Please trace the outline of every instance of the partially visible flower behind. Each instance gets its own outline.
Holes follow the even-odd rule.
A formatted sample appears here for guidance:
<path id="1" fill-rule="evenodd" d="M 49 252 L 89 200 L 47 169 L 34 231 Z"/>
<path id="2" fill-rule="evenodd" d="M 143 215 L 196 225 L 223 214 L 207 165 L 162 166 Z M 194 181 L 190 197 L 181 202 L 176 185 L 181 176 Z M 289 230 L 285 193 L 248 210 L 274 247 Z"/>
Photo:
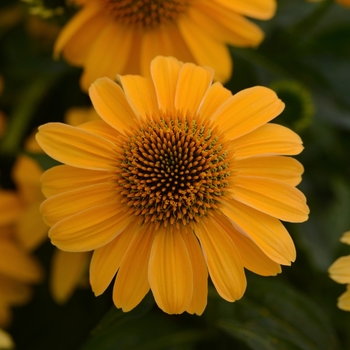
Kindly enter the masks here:
<path id="1" fill-rule="evenodd" d="M 12 339 L 10 335 L 6 332 L 0 328 L 0 349 L 5 350 L 9 349 L 13 349 L 14 348 L 14 344 Z"/>
<path id="2" fill-rule="evenodd" d="M 149 66 L 151 59 L 158 55 L 174 56 L 181 60 L 210 66 L 215 69 L 215 79 L 225 83 L 230 78 L 232 69 L 231 57 L 227 44 L 238 47 L 257 47 L 265 37 L 262 30 L 244 16 L 266 21 L 274 16 L 276 8 L 276 0 L 154 0 L 150 1 L 140 0 L 133 1 L 109 0 L 72 0 L 82 7 L 63 29 L 56 42 L 54 52 L 56 57 L 61 53 L 70 64 L 85 67 L 80 84 L 85 91 L 95 79 L 106 76 L 114 80 L 116 73 L 149 75 Z"/>
<path id="3" fill-rule="evenodd" d="M 12 318 L 11 307 L 25 304 L 29 301 L 32 293 L 29 285 L 40 281 L 42 277 L 42 272 L 40 267 L 36 260 L 26 251 L 23 248 L 17 240 L 16 231 L 14 226 L 16 221 L 21 214 L 22 210 L 22 205 L 17 195 L 12 191 L 0 189 L 0 282 L 0 327 L 5 327 L 10 323 Z"/>
<path id="4" fill-rule="evenodd" d="M 159 56 L 151 62 L 151 79 L 130 75 L 118 77 L 120 85 L 107 78 L 98 79 L 90 89 L 90 97 L 97 112 L 102 119 L 86 123 L 75 127 L 59 123 L 50 123 L 40 127 L 36 138 L 42 149 L 53 158 L 65 164 L 49 169 L 42 177 L 43 191 L 47 199 L 40 207 L 46 223 L 51 227 L 49 235 L 53 244 L 63 250 L 74 252 L 94 251 L 90 266 L 90 282 L 95 295 L 102 295 L 116 274 L 113 292 L 113 300 L 116 306 L 126 311 L 133 309 L 151 289 L 159 308 L 170 314 L 186 312 L 200 314 L 204 311 L 207 301 L 208 272 L 219 294 L 225 299 L 231 302 L 241 298 L 246 288 L 245 268 L 263 276 L 275 275 L 281 271 L 281 265 L 290 265 L 296 255 L 293 241 L 280 221 L 299 222 L 307 220 L 309 211 L 304 195 L 294 187 L 300 182 L 303 168 L 299 162 L 287 156 L 298 154 L 303 150 L 302 142 L 298 135 L 282 125 L 266 124 L 282 112 L 284 105 L 272 90 L 257 86 L 233 95 L 218 82 L 212 84 L 213 70 Z"/>
<path id="5" fill-rule="evenodd" d="M 337 306 L 341 309 L 346 311 L 350 311 L 350 255 L 348 256 L 340 257 L 332 264 L 328 270 L 331 278 L 338 283 L 347 284 L 347 289 L 338 299 Z M 341 237 L 341 242 L 345 243 L 350 245 L 350 230 Z"/>

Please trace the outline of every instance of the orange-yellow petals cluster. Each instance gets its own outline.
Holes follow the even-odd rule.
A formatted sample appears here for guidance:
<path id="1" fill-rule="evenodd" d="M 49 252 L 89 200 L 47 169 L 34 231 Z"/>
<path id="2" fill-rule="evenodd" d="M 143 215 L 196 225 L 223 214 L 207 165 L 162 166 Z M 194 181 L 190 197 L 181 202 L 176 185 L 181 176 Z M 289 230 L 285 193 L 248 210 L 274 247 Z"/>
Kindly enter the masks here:
<path id="1" fill-rule="evenodd" d="M 227 44 L 239 47 L 255 47 L 260 44 L 264 37 L 262 30 L 244 16 L 260 20 L 270 19 L 276 12 L 276 0 L 132 0 L 74 0 L 81 8 L 62 30 L 55 44 L 54 52 L 56 57 L 61 53 L 69 63 L 85 68 L 80 83 L 85 91 L 95 79 L 106 76 L 114 80 L 116 73 L 149 75 L 149 65 L 151 60 L 158 55 L 174 56 L 184 61 L 198 63 L 199 65 L 210 66 L 215 69 L 215 79 L 225 83 L 230 77 L 233 66 Z"/>
<path id="2" fill-rule="evenodd" d="M 29 284 L 37 282 L 41 279 L 41 271 L 40 267 L 37 263 L 24 249 L 20 244 L 16 235 L 15 224 L 22 212 L 22 205 L 20 200 L 16 194 L 12 191 L 4 190 L 0 190 L 0 285 L 0 327 L 7 326 L 11 320 L 11 307 L 21 305 L 29 301 L 31 294 L 31 289 Z"/>
<path id="3" fill-rule="evenodd" d="M 347 284 L 347 289 L 338 299 L 337 306 L 341 309 L 346 311 L 350 311 L 350 255 L 348 256 L 340 257 L 331 265 L 328 271 L 332 279 L 337 282 L 343 284 Z M 341 242 L 342 242 L 350 245 L 350 230 L 342 235 Z"/>
<path id="4" fill-rule="evenodd" d="M 114 278 L 113 300 L 116 306 L 126 311 L 133 309 L 151 289 L 159 307 L 167 313 L 174 314 L 185 312 L 200 314 L 204 311 L 207 300 L 208 272 L 219 294 L 228 301 L 234 301 L 242 297 L 246 288 L 245 268 L 263 276 L 275 275 L 281 271 L 280 265 L 290 265 L 296 254 L 292 239 L 280 221 L 299 222 L 307 220 L 309 212 L 304 195 L 294 187 L 301 181 L 303 167 L 299 162 L 288 156 L 300 153 L 303 148 L 301 139 L 292 131 L 282 126 L 268 122 L 280 114 L 285 106 L 272 90 L 259 86 L 247 89 L 233 95 L 218 82 L 212 83 L 214 73 L 212 69 L 181 62 L 173 58 L 158 56 L 151 62 L 150 79 L 134 75 L 118 76 L 120 85 L 107 78 L 98 79 L 90 88 L 90 96 L 94 106 L 101 119 L 75 127 L 58 123 L 50 123 L 40 127 L 37 139 L 42 148 L 52 157 L 65 164 L 50 169 L 42 176 L 43 192 L 47 198 L 41 207 L 45 222 L 51 227 L 49 233 L 52 243 L 61 249 L 74 252 L 94 251 L 90 266 L 90 282 L 96 295 L 103 293 Z"/>

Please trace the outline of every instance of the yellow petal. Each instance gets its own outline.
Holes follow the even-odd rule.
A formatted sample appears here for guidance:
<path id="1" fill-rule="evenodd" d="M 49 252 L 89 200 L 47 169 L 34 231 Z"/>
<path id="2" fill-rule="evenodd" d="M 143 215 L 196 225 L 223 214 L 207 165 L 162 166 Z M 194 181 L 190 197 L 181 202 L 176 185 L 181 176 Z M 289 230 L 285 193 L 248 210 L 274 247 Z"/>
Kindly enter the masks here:
<path id="1" fill-rule="evenodd" d="M 131 310 L 138 305 L 150 289 L 150 285 L 148 281 L 148 269 L 151 250 L 156 232 L 151 225 L 147 226 L 144 225 L 130 245 L 123 259 L 115 281 L 113 292 L 113 300 L 116 306 L 126 312 Z"/>
<path id="2" fill-rule="evenodd" d="M 121 209 L 119 205 L 113 201 L 82 211 L 59 222 L 50 229 L 49 234 L 52 244 L 56 245 L 59 249 L 67 251 L 76 252 L 88 251 L 96 249 L 110 242 L 127 227 L 131 219 L 130 215 L 123 213 L 124 208 Z"/>
<path id="3" fill-rule="evenodd" d="M 193 273 L 193 290 L 192 299 L 189 305 L 186 310 L 188 313 L 193 314 L 201 315 L 204 311 L 207 304 L 208 284 L 208 273 L 206 264 L 202 250 L 196 237 L 193 232 L 182 232 L 182 236 L 187 248 L 191 261 Z"/>
<path id="4" fill-rule="evenodd" d="M 185 63 L 180 69 L 179 74 L 178 81 L 176 89 L 175 98 L 175 107 L 179 110 L 186 112 L 190 110 L 195 116 L 203 99 L 203 98 L 211 84 L 213 77 L 213 73 L 212 69 L 200 67 L 190 63 Z"/>
<path id="5" fill-rule="evenodd" d="M 246 279 L 240 255 L 234 243 L 224 230 L 213 220 L 208 220 L 207 222 L 196 225 L 195 232 L 201 244 L 206 260 L 210 276 L 215 287 L 220 296 L 226 300 L 232 302 L 241 298 L 245 292 L 246 286 Z"/>
<path id="6" fill-rule="evenodd" d="M 276 0 L 263 0 L 265 1 L 257 0 L 237 0 L 233 1 L 221 0 L 214 0 L 213 3 L 216 3 L 216 6 L 222 6 L 225 11 L 230 10 L 244 15 L 250 17 L 263 20 L 269 19 L 274 16 L 276 9 Z"/>
<path id="7" fill-rule="evenodd" d="M 82 168 L 94 170 L 113 170 L 116 162 L 115 158 L 116 156 L 113 150 L 115 146 L 113 143 L 99 136 L 78 128 L 59 123 L 48 123 L 39 127 L 39 131 L 36 138 L 43 150 L 52 158 L 66 164 Z"/>
<path id="8" fill-rule="evenodd" d="M 346 311 L 350 311 L 350 287 L 348 284 L 347 289 L 347 291 L 341 295 L 338 299 L 338 301 L 337 306 L 341 309 Z"/>
<path id="9" fill-rule="evenodd" d="M 188 251 L 185 243 L 180 232 L 174 229 L 172 230 L 159 229 L 156 236 L 152 247 L 149 265 L 149 281 L 155 300 L 160 308 L 165 312 L 171 314 L 179 314 L 185 311 L 189 305 L 192 299 L 193 287 L 193 271 Z"/>
<path id="10" fill-rule="evenodd" d="M 96 111 L 105 122 L 118 131 L 122 133 L 124 129 L 129 129 L 130 125 L 134 125 L 134 119 L 136 117 L 126 98 L 124 93 L 120 86 L 108 78 L 98 78 L 91 86 L 89 90 L 89 94 L 94 107 Z"/>
<path id="11" fill-rule="evenodd" d="M 37 262 L 33 259 L 23 250 L 17 245 L 13 242 L 9 240 L 4 238 L 0 238 L 0 273 L 13 278 L 20 281 L 31 282 L 36 282 L 40 280 L 42 276 L 42 272 L 40 267 Z"/>
<path id="12" fill-rule="evenodd" d="M 284 104 L 271 89 L 259 86 L 254 87 L 243 90 L 234 95 L 221 106 L 213 116 L 213 120 L 218 123 L 222 129 L 226 134 L 226 137 L 231 140 L 235 139 L 251 132 L 278 116 L 284 110 Z"/>
<path id="13" fill-rule="evenodd" d="M 86 50 L 90 45 L 92 37 L 98 35 L 99 30 L 98 22 L 103 23 L 102 19 L 104 19 L 103 16 L 99 22 L 97 19 L 102 16 L 96 16 L 98 13 L 100 7 L 98 5 L 92 4 L 92 6 L 85 7 L 84 9 L 78 12 L 76 16 L 74 16 L 62 30 L 60 34 L 55 43 L 54 50 L 54 54 L 57 58 L 58 55 L 74 37 L 73 41 L 75 45 L 72 45 L 73 48 L 78 45 L 80 49 L 84 52 L 86 52 Z M 77 64 L 81 64 L 81 59 L 75 60 L 73 61 Z M 75 57 L 75 55 L 68 55 L 68 59 L 73 59 L 69 56 Z M 81 53 L 78 58 L 82 57 Z M 95 24 L 92 26 L 91 24 Z"/>
<path id="14" fill-rule="evenodd" d="M 32 250 L 36 248 L 49 237 L 47 235 L 49 227 L 44 223 L 42 216 L 40 212 L 40 206 L 41 202 L 35 201 L 29 205 L 16 223 L 16 231 L 18 239 L 26 250 Z"/>
<path id="15" fill-rule="evenodd" d="M 280 125 L 269 123 L 246 135 L 232 141 L 230 141 L 230 146 L 234 153 L 234 157 L 237 159 L 242 159 L 250 157 L 254 157 L 262 155 L 266 156 L 283 155 L 294 155 L 298 154 L 303 150 L 302 141 L 296 133 L 289 129 Z"/>
<path id="16" fill-rule="evenodd" d="M 43 202 L 40 209 L 45 222 L 49 226 L 53 226 L 59 221 L 76 214 L 87 209 L 95 207 L 108 202 L 112 202 L 116 197 L 116 192 L 114 191 L 112 183 L 100 183 L 102 184 L 97 184 L 62 193 L 49 198 Z"/>
<path id="17" fill-rule="evenodd" d="M 242 262 L 245 268 L 257 274 L 264 276 L 268 276 L 275 275 L 281 272 L 281 268 L 280 265 L 273 261 L 264 254 L 260 248 L 248 237 L 237 231 L 234 227 L 231 221 L 224 215 L 214 217 L 216 221 L 230 237 L 235 244 L 241 256 Z"/>
<path id="18" fill-rule="evenodd" d="M 179 29 L 196 62 L 201 66 L 208 66 L 214 68 L 215 73 L 214 75 L 214 79 L 224 83 L 230 78 L 232 70 L 232 60 L 228 49 L 222 41 L 219 41 L 206 33 L 203 28 L 196 25 L 189 16 L 181 16 L 178 22 Z M 192 90 L 196 90 L 199 85 L 195 84 L 194 87 L 191 83 Z"/>
<path id="19" fill-rule="evenodd" d="M 16 184 L 17 190 L 19 189 L 22 200 L 27 204 L 38 198 L 41 198 L 42 196 L 40 189 L 40 178 L 43 171 L 35 160 L 25 155 L 20 155 L 17 159 L 14 166 L 12 170 L 12 176 Z"/>
<path id="20" fill-rule="evenodd" d="M 0 276 L 0 297 L 1 303 L 8 303 L 12 305 L 22 305 L 26 303 L 31 299 L 32 293 L 31 289 L 26 282 L 24 282 L 17 280 L 12 277 L 6 276 L 2 274 Z M 1 316 L 0 319 L 0 324 L 2 324 L 1 321 Z"/>
<path id="21" fill-rule="evenodd" d="M 264 33 L 259 26 L 234 11 L 219 6 L 213 2 L 207 1 L 195 4 L 196 9 L 190 10 L 189 14 L 193 23 L 194 23 L 208 36 L 213 38 L 220 43 L 225 43 L 239 47 L 254 47 L 260 44 L 264 37 Z"/>
<path id="22" fill-rule="evenodd" d="M 41 178 L 42 186 L 42 191 L 46 197 L 50 197 L 59 194 L 63 192 L 70 191 L 79 188 L 101 183 L 106 182 L 111 179 L 111 174 L 107 172 L 91 170 L 77 168 L 66 165 L 54 166 L 56 167 L 51 168 L 44 173 Z"/>
<path id="23" fill-rule="evenodd" d="M 118 142 L 118 138 L 120 137 L 120 133 L 116 130 L 112 128 L 106 123 L 102 120 L 93 120 L 95 121 L 90 121 L 85 123 L 78 126 L 79 129 L 85 130 L 94 134 L 99 135 L 104 138 L 114 143 Z"/>
<path id="24" fill-rule="evenodd" d="M 147 79 L 140 76 L 134 75 L 127 75 L 123 76 L 117 76 L 121 83 L 127 99 L 129 103 L 134 110 L 135 114 L 144 118 L 146 115 L 151 116 L 158 110 L 158 106 L 156 98 L 156 94 L 154 88 L 153 83 L 151 79 Z"/>
<path id="25" fill-rule="evenodd" d="M 222 201 L 221 210 L 227 217 L 231 219 L 234 226 L 239 232 L 246 235 L 251 238 L 264 253 L 272 260 L 279 264 L 285 265 L 289 265 L 296 259 L 296 253 L 294 244 L 290 236 L 287 231 L 278 219 L 272 217 L 238 202 L 234 200 Z"/>
<path id="26" fill-rule="evenodd" d="M 101 295 L 106 289 L 112 280 L 118 270 L 123 259 L 129 247 L 136 235 L 138 235 L 141 227 L 134 221 L 119 235 L 109 243 L 102 247 L 95 250 L 93 254 L 90 266 L 90 282 L 92 289 L 96 296 Z"/>
<path id="27" fill-rule="evenodd" d="M 214 114 L 219 107 L 229 99 L 232 95 L 231 91 L 223 87 L 220 82 L 216 82 L 211 85 L 203 99 L 202 103 L 199 110 L 199 113 L 204 120 L 211 119 Z"/>
<path id="28" fill-rule="evenodd" d="M 50 288 L 52 296 L 57 303 L 63 304 L 69 299 L 81 281 L 85 272 L 87 271 L 88 262 L 91 254 L 85 252 L 81 253 L 71 253 L 62 251 L 58 249 L 54 251 L 50 276 Z"/>
<path id="29" fill-rule="evenodd" d="M 12 223 L 16 220 L 17 220 L 21 213 L 23 208 L 22 207 L 21 203 L 18 196 L 13 191 L 5 190 L 0 190 L 0 225 L 3 226 Z"/>
<path id="30" fill-rule="evenodd" d="M 115 21 L 108 21 L 106 19 L 104 28 L 101 28 L 99 35 L 92 43 L 89 51 L 86 55 L 86 59 L 84 63 L 84 71 L 81 80 L 81 85 L 84 91 L 87 91 L 89 87 L 97 78 L 106 77 L 111 79 L 115 79 L 116 75 L 122 72 L 126 66 L 128 57 L 129 57 L 132 43 L 132 31 L 124 30 L 124 27 L 120 25 Z M 122 45 L 123 49 L 121 51 L 120 49 Z"/>
<path id="31" fill-rule="evenodd" d="M 328 271 L 332 279 L 339 283 L 350 283 L 350 255 L 338 258 L 330 267 Z"/>
<path id="32" fill-rule="evenodd" d="M 182 63 L 176 59 L 172 57 L 165 57 L 159 56 L 152 60 L 151 67 L 151 75 L 153 80 L 158 102 L 159 109 L 166 111 L 172 111 L 174 107 L 175 103 L 175 96 L 176 88 L 178 80 L 179 73 Z"/>
<path id="33" fill-rule="evenodd" d="M 340 240 L 343 243 L 350 244 L 350 231 L 346 231 L 348 232 L 345 232 L 342 236 Z"/>
<path id="34" fill-rule="evenodd" d="M 295 186 L 299 184 L 301 180 L 301 175 L 304 170 L 303 166 L 298 161 L 294 159 L 289 157 L 277 156 L 267 156 L 261 157 L 248 158 L 236 161 L 232 166 L 235 170 L 235 174 L 239 176 L 254 177 L 264 177 L 279 180 L 289 184 Z"/>
<path id="35" fill-rule="evenodd" d="M 292 186 L 281 181 L 266 178 L 234 176 L 232 190 L 232 197 L 236 200 L 260 211 L 284 221 L 293 222 L 302 222 L 308 219 L 309 208 L 306 204 L 306 199 L 302 192 Z"/>

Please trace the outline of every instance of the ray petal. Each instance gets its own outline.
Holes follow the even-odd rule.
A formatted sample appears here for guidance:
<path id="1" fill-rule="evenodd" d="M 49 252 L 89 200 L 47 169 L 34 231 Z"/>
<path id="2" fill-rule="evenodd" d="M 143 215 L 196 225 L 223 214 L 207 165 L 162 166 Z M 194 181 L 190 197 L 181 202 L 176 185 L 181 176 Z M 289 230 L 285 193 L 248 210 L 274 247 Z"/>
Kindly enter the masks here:
<path id="1" fill-rule="evenodd" d="M 164 111 L 169 110 L 173 110 L 175 103 L 175 96 L 176 88 L 178 80 L 179 73 L 182 63 L 176 59 L 172 57 L 165 58 L 167 57 L 158 56 L 152 61 L 151 66 L 151 74 L 154 84 L 158 102 L 159 109 Z"/>
<path id="2" fill-rule="evenodd" d="M 90 266 L 90 283 L 93 291 L 96 296 L 101 295 L 106 289 L 117 272 L 124 257 L 130 245 L 137 234 L 139 234 L 139 226 L 134 221 L 119 235 L 109 243 L 102 247 L 95 250 L 93 254 Z"/>
<path id="3" fill-rule="evenodd" d="M 236 230 L 233 225 L 231 221 L 224 215 L 220 215 L 215 217 L 216 222 L 220 225 L 231 238 L 235 244 L 240 254 L 244 267 L 249 270 L 257 274 L 264 276 L 268 276 L 275 275 L 281 272 L 281 268 L 280 265 L 272 260 L 265 254 L 262 251 L 248 236 L 244 235 Z"/>
<path id="4" fill-rule="evenodd" d="M 300 153 L 303 149 L 301 138 L 293 131 L 283 126 L 271 123 L 264 125 L 250 133 L 237 139 L 230 141 L 230 146 L 234 152 L 235 159 L 241 159 L 263 155 L 263 156 L 286 155 L 295 155 Z"/>
<path id="5" fill-rule="evenodd" d="M 140 76 L 134 75 L 126 75 L 122 76 L 117 76 L 121 83 L 127 99 L 129 103 L 135 111 L 135 114 L 144 118 L 146 115 L 151 116 L 158 110 L 158 106 L 156 98 L 156 94 L 154 88 L 153 83 L 151 79 L 147 79 Z"/>
<path id="6" fill-rule="evenodd" d="M 226 134 L 226 137 L 231 140 L 236 139 L 253 131 L 278 116 L 284 110 L 284 103 L 279 99 L 274 91 L 265 87 L 260 86 L 256 86 L 241 91 L 235 94 L 220 107 L 213 116 L 213 120 L 217 122 L 221 126 Z"/>
<path id="7" fill-rule="evenodd" d="M 105 122 L 118 131 L 122 133 L 124 129 L 128 129 L 130 125 L 134 125 L 134 120 L 136 116 L 128 102 L 122 88 L 115 82 L 108 78 L 104 77 L 96 80 L 89 88 L 89 94 L 94 107 L 96 111 Z"/>
<path id="8" fill-rule="evenodd" d="M 288 232 L 279 220 L 245 205 L 232 199 L 228 199 L 227 201 L 222 201 L 222 205 L 221 210 L 227 217 L 231 219 L 233 225 L 239 232 L 246 235 L 251 238 L 264 253 L 272 260 L 279 264 L 285 265 L 289 265 L 296 259 L 296 253 L 294 244 Z"/>
<path id="9" fill-rule="evenodd" d="M 302 192 L 295 188 L 295 187 L 278 180 L 259 177 L 252 177 L 234 176 L 233 180 L 234 184 L 232 187 L 232 198 L 258 210 L 281 220 L 291 222 L 302 222 L 308 220 L 309 209 L 306 203 L 306 199 Z"/>
<path id="10" fill-rule="evenodd" d="M 187 308 L 192 300 L 193 286 L 193 269 L 187 248 L 180 232 L 174 229 L 173 230 L 159 229 L 156 236 L 152 247 L 149 266 L 149 282 L 155 299 L 159 307 L 165 312 L 171 314 L 179 314 L 184 312 Z"/>
<path id="11" fill-rule="evenodd" d="M 52 158 L 68 165 L 74 166 L 86 169 L 97 170 L 110 170 L 114 169 L 114 164 L 116 163 L 115 156 L 113 149 L 115 147 L 113 143 L 99 136 L 69 125 L 58 123 L 48 123 L 39 127 L 39 131 L 36 136 L 37 141 L 44 151 Z"/>
<path id="12" fill-rule="evenodd" d="M 41 178 L 42 186 L 42 191 L 46 197 L 50 197 L 58 194 L 76 189 L 81 187 L 85 187 L 96 184 L 108 182 L 112 175 L 108 172 L 84 169 L 74 167 L 67 165 L 61 165 L 51 168 L 44 172 Z"/>
<path id="13" fill-rule="evenodd" d="M 49 226 L 53 226 L 59 221 L 80 212 L 100 205 L 115 200 L 116 194 L 112 183 L 102 183 L 81 188 L 67 192 L 65 192 L 49 198 L 42 203 L 40 210 L 43 215 L 45 223 Z"/>
<path id="14" fill-rule="evenodd" d="M 196 225 L 195 232 L 201 244 L 207 263 L 210 276 L 216 289 L 221 297 L 228 301 L 232 302 L 241 298 L 245 292 L 246 286 L 246 279 L 240 255 L 234 243 L 224 230 L 217 224 L 215 220 L 207 220 L 207 222 Z"/>
<path id="15" fill-rule="evenodd" d="M 193 272 L 193 292 L 192 299 L 189 305 L 186 310 L 188 313 L 193 314 L 201 315 L 204 311 L 207 304 L 208 284 L 208 272 L 205 260 L 203 254 L 203 252 L 197 239 L 193 232 L 182 232 L 182 236 L 185 243 L 187 247 L 191 261 Z"/>
<path id="16" fill-rule="evenodd" d="M 304 171 L 303 165 L 293 158 L 280 156 L 267 156 L 263 157 L 259 157 L 247 158 L 234 162 L 233 167 L 235 169 L 235 173 L 239 176 L 252 177 L 264 177 L 279 180 L 289 184 L 295 186 L 299 184 L 301 180 L 301 176 Z"/>
<path id="17" fill-rule="evenodd" d="M 128 226 L 131 220 L 130 215 L 123 212 L 124 208 L 120 208 L 120 205 L 113 201 L 79 212 L 57 223 L 50 229 L 49 234 L 52 243 L 62 250 L 74 252 L 88 251 L 96 249 L 110 242 Z"/>
<path id="18" fill-rule="evenodd" d="M 113 292 L 113 300 L 116 306 L 126 312 L 131 310 L 138 305 L 150 289 L 150 285 L 148 281 L 148 268 L 151 250 L 156 232 L 151 226 L 144 225 L 131 244 L 122 262 L 115 281 Z"/>

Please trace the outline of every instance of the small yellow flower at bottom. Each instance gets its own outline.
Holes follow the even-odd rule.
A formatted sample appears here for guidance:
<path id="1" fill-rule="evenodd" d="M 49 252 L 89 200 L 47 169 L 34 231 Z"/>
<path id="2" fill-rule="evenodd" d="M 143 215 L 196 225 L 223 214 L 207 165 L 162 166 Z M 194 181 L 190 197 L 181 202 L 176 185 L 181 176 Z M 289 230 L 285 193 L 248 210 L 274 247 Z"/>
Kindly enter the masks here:
<path id="1" fill-rule="evenodd" d="M 350 255 L 348 256 L 340 257 L 330 266 L 328 271 L 332 279 L 337 282 L 343 284 L 347 284 L 347 290 L 338 298 L 338 302 L 337 304 L 339 308 L 346 311 L 350 311 Z M 341 242 L 345 243 L 350 245 L 350 231 L 346 232 L 341 238 Z"/>
<path id="2" fill-rule="evenodd" d="M 101 118 L 75 127 L 59 123 L 50 123 L 40 127 L 36 139 L 47 154 L 65 164 L 50 169 L 42 176 L 43 190 L 47 198 L 41 207 L 45 222 L 51 227 L 49 235 L 53 244 L 63 250 L 75 252 L 94 251 L 90 266 L 90 282 L 95 295 L 103 293 L 116 275 L 113 292 L 113 299 L 116 306 L 126 311 L 133 309 L 151 289 L 159 307 L 167 313 L 176 314 L 184 312 L 200 314 L 204 311 L 207 301 L 208 272 L 219 294 L 225 299 L 232 302 L 242 297 L 246 288 L 245 268 L 263 276 L 275 275 L 281 271 L 280 265 L 290 265 L 296 255 L 293 241 L 280 221 L 299 222 L 307 220 L 309 211 L 304 195 L 294 187 L 301 181 L 303 167 L 299 162 L 287 156 L 298 154 L 303 150 L 301 138 L 288 128 L 268 122 L 282 112 L 284 105 L 272 90 L 259 86 L 247 89 L 233 95 L 218 82 L 212 84 L 213 70 L 178 61 L 174 58 L 157 56 L 152 62 L 150 69 L 151 78 L 130 75 L 118 77 L 120 85 L 107 78 L 98 79 L 90 88 L 90 96 L 95 109 Z"/>
<path id="3" fill-rule="evenodd" d="M 9 350 L 14 348 L 14 344 L 12 339 L 10 335 L 6 332 L 0 328 L 0 349 L 5 350 Z"/>

